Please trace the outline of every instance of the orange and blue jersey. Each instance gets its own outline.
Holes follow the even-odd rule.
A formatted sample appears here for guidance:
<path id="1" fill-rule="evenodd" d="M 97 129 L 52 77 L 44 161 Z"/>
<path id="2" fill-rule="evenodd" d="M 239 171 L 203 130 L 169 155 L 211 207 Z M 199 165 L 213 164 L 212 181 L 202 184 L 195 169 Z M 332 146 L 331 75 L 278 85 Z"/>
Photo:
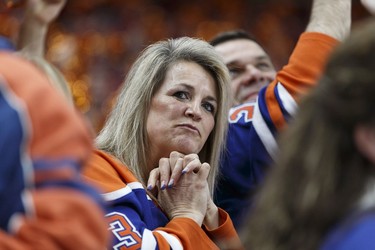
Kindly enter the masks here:
<path id="1" fill-rule="evenodd" d="M 92 151 L 92 145 L 91 136 L 84 121 L 80 116 L 50 84 L 46 77 L 33 66 L 18 56 L 2 52 L 0 56 L 0 151 L 1 155 L 0 174 L 0 249 L 102 249 L 106 246 L 108 237 L 106 231 L 103 207 L 104 203 L 96 190 L 81 180 L 80 175 L 81 168 Z"/>
<path id="2" fill-rule="evenodd" d="M 315 84 L 321 73 L 325 64 L 327 57 L 338 42 L 334 39 L 323 34 L 311 32 L 302 34 L 289 60 L 288 64 L 278 72 L 274 81 L 260 91 L 256 102 L 242 104 L 231 109 L 229 115 L 229 127 L 226 151 L 223 155 L 221 163 L 221 177 L 215 191 L 215 200 L 217 205 L 227 211 L 231 217 L 236 228 L 240 228 L 242 222 L 251 208 L 252 198 L 263 179 L 278 149 L 277 140 L 277 135 L 298 109 L 298 100 Z"/>
<path id="3" fill-rule="evenodd" d="M 231 239 L 239 242 L 238 236 L 227 213 L 222 210 L 219 210 L 221 224 L 219 228 L 211 231 L 204 227 L 199 227 L 197 223 L 188 218 L 177 218 L 170 220 L 148 194 L 143 186 L 130 171 L 127 167 L 110 154 L 97 150 L 83 173 L 87 180 L 102 189 L 102 194 L 109 205 L 108 212 L 106 216 L 109 224 L 108 228 L 112 235 L 113 240 L 112 249 L 194 249 L 220 249 L 214 242 L 226 239 Z"/>

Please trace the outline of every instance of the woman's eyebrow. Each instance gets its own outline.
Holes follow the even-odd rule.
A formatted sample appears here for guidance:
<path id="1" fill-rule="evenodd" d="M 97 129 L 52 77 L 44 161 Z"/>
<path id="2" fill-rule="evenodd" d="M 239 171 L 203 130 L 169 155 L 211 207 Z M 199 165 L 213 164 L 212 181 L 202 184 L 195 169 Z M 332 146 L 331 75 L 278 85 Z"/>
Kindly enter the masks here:
<path id="1" fill-rule="evenodd" d="M 186 88 L 190 91 L 194 91 L 195 90 L 194 87 L 186 83 L 182 83 L 178 84 Z M 208 96 L 203 99 L 205 99 L 209 101 L 212 101 L 217 103 L 217 99 L 213 96 L 209 95 Z"/>

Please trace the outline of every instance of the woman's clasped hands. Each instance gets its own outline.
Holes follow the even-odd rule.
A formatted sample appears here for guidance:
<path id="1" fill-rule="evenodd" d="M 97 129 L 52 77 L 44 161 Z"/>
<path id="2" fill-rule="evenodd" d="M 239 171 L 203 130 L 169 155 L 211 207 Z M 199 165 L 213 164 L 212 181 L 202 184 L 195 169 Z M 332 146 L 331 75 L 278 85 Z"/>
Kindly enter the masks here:
<path id="1" fill-rule="evenodd" d="M 200 226 L 204 223 L 209 228 L 216 228 L 219 224 L 219 220 L 218 209 L 212 200 L 207 180 L 211 166 L 207 163 L 201 163 L 198 154 L 191 154 L 185 155 L 179 152 L 173 151 L 168 158 L 161 158 L 159 161 L 159 166 L 151 171 L 149 176 L 147 189 L 152 192 L 157 198 L 160 205 L 164 211 L 170 218 L 185 217 L 193 219 Z"/>

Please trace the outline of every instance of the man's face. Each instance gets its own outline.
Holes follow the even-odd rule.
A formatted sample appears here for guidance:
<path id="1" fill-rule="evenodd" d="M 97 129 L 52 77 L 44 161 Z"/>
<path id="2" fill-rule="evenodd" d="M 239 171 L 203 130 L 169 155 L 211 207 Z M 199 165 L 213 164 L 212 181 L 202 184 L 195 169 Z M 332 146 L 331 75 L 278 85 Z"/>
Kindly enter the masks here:
<path id="1" fill-rule="evenodd" d="M 251 101 L 255 101 L 261 88 L 275 79 L 276 71 L 269 57 L 266 53 L 256 42 L 246 39 L 235 39 L 237 40 L 232 40 L 216 45 L 215 48 L 222 56 L 228 68 L 231 75 L 231 87 L 236 103 L 233 104 L 239 104 Z"/>

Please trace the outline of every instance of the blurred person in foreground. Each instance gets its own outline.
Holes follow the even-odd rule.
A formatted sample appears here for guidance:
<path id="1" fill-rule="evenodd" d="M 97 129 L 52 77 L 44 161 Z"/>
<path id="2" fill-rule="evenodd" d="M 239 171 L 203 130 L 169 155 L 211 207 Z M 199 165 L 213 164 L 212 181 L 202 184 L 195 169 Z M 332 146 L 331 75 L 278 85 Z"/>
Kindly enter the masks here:
<path id="1" fill-rule="evenodd" d="M 1 36 L 0 34 L 0 50 L 13 51 L 15 50 L 15 47 L 12 41 L 8 38 L 4 36 Z"/>
<path id="2" fill-rule="evenodd" d="M 123 84 L 113 109 L 96 140 L 97 149 L 84 172 L 86 179 L 101 188 L 110 207 L 106 216 L 109 222 L 109 229 L 113 236 L 113 247 L 127 249 L 242 249 L 241 244 L 228 214 L 216 206 L 212 199 L 218 168 L 219 157 L 222 151 L 227 129 L 227 118 L 230 102 L 228 70 L 215 50 L 206 41 L 185 37 L 158 42 L 147 47 L 141 54 L 131 68 Z"/>
<path id="3" fill-rule="evenodd" d="M 46 74 L 50 81 L 49 82 L 60 91 L 73 106 L 73 97 L 66 79 L 56 66 L 55 66 L 45 58 L 46 42 L 48 30 L 50 25 L 58 16 L 66 4 L 66 0 L 26 0 L 15 7 L 24 8 L 17 39 L 16 45 L 8 38 L 0 36 L 0 49 L 3 50 L 14 52 L 30 61 Z"/>
<path id="4" fill-rule="evenodd" d="M 299 99 L 307 93 L 315 84 L 321 73 L 327 57 L 335 46 L 349 34 L 351 23 L 351 0 L 313 0 L 310 19 L 306 29 L 301 35 L 287 65 L 277 73 L 269 56 L 259 44 L 245 33 L 236 31 L 222 34 L 215 38 L 210 42 L 221 55 L 232 76 L 231 87 L 237 105 L 230 110 L 229 119 L 230 124 L 227 143 L 227 150 L 223 156 L 221 163 L 221 177 L 215 191 L 215 202 L 229 213 L 237 229 L 241 227 L 244 219 L 251 209 L 252 196 L 263 179 L 278 149 L 277 140 L 278 133 L 284 129 L 287 122 L 294 114 L 298 106 Z"/>
<path id="5" fill-rule="evenodd" d="M 281 137 L 281 148 L 275 164 L 255 200 L 255 207 L 242 234 L 248 249 L 264 250 L 269 249 L 304 249 L 341 250 L 352 249 L 371 250 L 375 248 L 375 156 L 375 20 L 371 19 L 355 27 L 351 36 L 334 51 L 316 88 L 302 101 L 299 111 L 287 131 Z"/>
<path id="6" fill-rule="evenodd" d="M 0 189 L 0 249 L 105 249 L 109 239 L 104 218 L 103 202 L 97 191 L 83 182 L 80 177 L 81 168 L 88 158 L 92 149 L 92 143 L 86 124 L 82 118 L 50 84 L 46 76 L 24 59 L 14 54 L 0 52 L 0 153 L 2 157 Z"/>

